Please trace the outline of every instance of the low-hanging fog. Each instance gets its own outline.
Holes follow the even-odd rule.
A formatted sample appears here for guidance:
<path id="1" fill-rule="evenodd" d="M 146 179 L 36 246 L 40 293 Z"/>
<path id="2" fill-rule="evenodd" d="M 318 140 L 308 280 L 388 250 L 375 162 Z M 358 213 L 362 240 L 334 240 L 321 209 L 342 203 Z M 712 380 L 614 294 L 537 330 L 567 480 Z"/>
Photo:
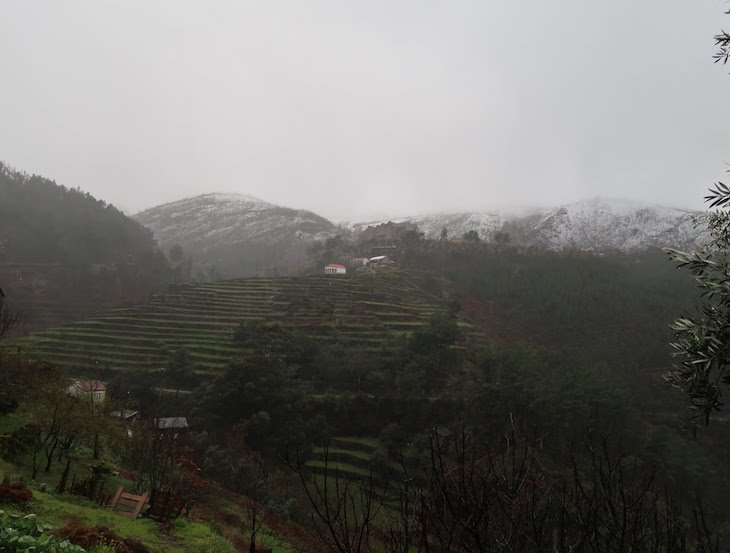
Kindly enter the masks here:
<path id="1" fill-rule="evenodd" d="M 0 7 L 0 159 L 20 169 L 51 176 L 60 183 L 82 188 L 130 212 L 203 192 L 228 191 L 251 194 L 273 202 L 313 210 L 334 220 L 365 218 L 372 215 L 558 204 L 596 195 L 631 198 L 684 207 L 700 207 L 704 189 L 723 174 L 730 149 L 727 69 L 712 63 L 712 38 L 726 23 L 724 1 L 581 1 L 345 2 L 337 1 L 287 2 L 75 1 L 59 3 L 6 0 Z"/>

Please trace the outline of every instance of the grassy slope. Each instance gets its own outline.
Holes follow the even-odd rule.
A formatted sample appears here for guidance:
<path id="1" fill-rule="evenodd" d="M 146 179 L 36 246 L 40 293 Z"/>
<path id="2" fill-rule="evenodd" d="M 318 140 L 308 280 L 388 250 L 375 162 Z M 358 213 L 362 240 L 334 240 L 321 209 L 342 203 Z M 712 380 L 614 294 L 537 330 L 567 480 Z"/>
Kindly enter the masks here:
<path id="1" fill-rule="evenodd" d="M 238 517 L 242 514 L 236 501 L 243 499 L 228 491 L 226 497 L 217 498 L 213 506 L 207 507 L 205 513 L 193 513 L 192 520 L 178 519 L 168 531 L 163 532 L 158 524 L 151 520 L 142 518 L 135 520 L 112 512 L 85 498 L 68 494 L 56 494 L 51 491 L 41 492 L 36 483 L 46 482 L 50 491 L 59 480 L 63 469 L 63 463 L 54 463 L 50 472 L 41 471 L 34 484 L 30 477 L 30 458 L 25 455 L 17 465 L 0 457 L 0 479 L 7 474 L 13 481 L 23 479 L 33 491 L 34 499 L 28 507 L 22 510 L 10 505 L 0 504 L 0 510 L 18 514 L 36 513 L 40 521 L 51 524 L 55 528 L 63 526 L 72 518 L 78 518 L 87 526 L 106 525 L 122 537 L 136 537 L 155 553 L 169 552 L 174 553 L 196 553 L 203 551 L 214 553 L 232 553 L 236 549 L 212 528 L 217 523 L 220 533 L 234 541 L 239 541 L 243 523 L 230 525 L 231 517 L 224 518 L 229 524 L 219 523 L 222 513 L 229 513 Z M 0 415 L 0 436 L 11 432 L 24 424 L 24 418 L 17 414 Z M 78 457 L 72 463 L 71 474 L 82 478 L 86 476 L 90 467 L 99 461 L 89 458 Z M 265 541 L 273 547 L 274 553 L 285 553 L 291 550 L 289 546 L 271 531 Z M 109 476 L 104 487 L 108 492 L 120 485 L 129 488 L 130 482 Z"/>
<path id="2" fill-rule="evenodd" d="M 134 537 L 139 539 L 154 552 L 189 553 L 196 553 L 200 551 L 209 551 L 213 553 L 227 553 L 236 551 L 227 541 L 213 531 L 209 524 L 178 519 L 169 532 L 162 532 L 159 526 L 152 520 L 142 518 L 134 520 L 110 511 L 85 498 L 66 494 L 59 494 L 33 489 L 34 500 L 23 510 L 9 505 L 0 505 L 0 509 L 17 514 L 35 513 L 41 521 L 50 524 L 55 528 L 63 526 L 73 518 L 77 518 L 87 526 L 106 525 L 122 537 Z M 28 482 L 27 472 L 24 468 L 0 459 L 0 472 L 10 475 L 14 479 L 21 477 Z M 58 474 L 49 475 L 43 474 L 51 484 L 54 478 Z"/>
<path id="3" fill-rule="evenodd" d="M 381 348 L 386 341 L 409 332 L 426 322 L 431 314 L 441 307 L 412 283 L 406 274 L 394 271 L 343 277 L 316 276 L 269 279 L 240 279 L 193 286 L 155 297 L 146 305 L 116 309 L 100 317 L 80 321 L 25 338 L 19 343 L 42 357 L 74 369 L 154 370 L 166 365 L 165 346 L 183 346 L 188 350 L 201 375 L 219 373 L 238 350 L 231 343 L 232 334 L 240 322 L 246 320 L 274 321 L 311 334 L 323 343 L 335 343 L 352 351 L 372 351 Z"/>
<path id="4" fill-rule="evenodd" d="M 108 526 L 122 537 L 134 537 L 139 539 L 154 552 L 187 553 L 196 553 L 200 551 L 208 551 L 212 553 L 226 553 L 236 551 L 233 547 L 207 525 L 180 519 L 175 523 L 169 532 L 163 533 L 154 521 L 142 518 L 134 520 L 99 507 L 93 502 L 73 496 L 42 492 L 34 490 L 34 500 L 25 511 L 37 514 L 40 520 L 56 527 L 64 526 L 73 516 L 89 526 L 100 525 Z M 13 513 L 12 509 L 5 510 Z"/>

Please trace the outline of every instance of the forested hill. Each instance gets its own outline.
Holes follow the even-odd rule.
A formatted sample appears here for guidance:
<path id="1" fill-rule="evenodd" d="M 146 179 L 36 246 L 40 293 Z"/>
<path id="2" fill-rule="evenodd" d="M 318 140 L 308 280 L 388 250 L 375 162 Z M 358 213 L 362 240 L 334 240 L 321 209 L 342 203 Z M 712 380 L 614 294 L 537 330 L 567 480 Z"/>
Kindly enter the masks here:
<path id="1" fill-rule="evenodd" d="M 156 246 L 151 231 L 125 215 L 114 207 L 80 190 L 61 186 L 44 177 L 22 173 L 0 162 L 0 283 L 12 307 L 21 312 L 27 330 L 40 328 L 143 297 L 156 290 L 169 279 L 168 261 Z"/>
<path id="2" fill-rule="evenodd" d="M 31 176 L 11 169 L 0 161 L 0 258 L 5 262 L 32 263 L 109 263 L 137 261 L 156 252 L 151 231 L 135 221 L 127 217 L 113 206 L 80 190 L 58 185 L 53 181 L 37 175 Z"/>

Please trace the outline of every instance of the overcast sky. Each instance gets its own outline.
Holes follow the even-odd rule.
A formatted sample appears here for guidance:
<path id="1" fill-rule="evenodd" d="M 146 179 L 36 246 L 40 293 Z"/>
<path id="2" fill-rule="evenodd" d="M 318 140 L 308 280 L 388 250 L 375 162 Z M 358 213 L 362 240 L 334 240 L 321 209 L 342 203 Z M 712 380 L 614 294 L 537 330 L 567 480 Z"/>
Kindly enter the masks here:
<path id="1" fill-rule="evenodd" d="M 599 195 L 644 200 L 682 207 L 701 207 L 705 188 L 722 176 L 730 159 L 730 68 L 712 64 L 713 35 L 730 25 L 729 4 L 721 0 L 648 0 L 312 1 L 51 1 L 3 0 L 0 4 L 0 159 L 12 166 L 81 188 L 129 212 L 204 192 L 243 192 L 283 205 L 311 209 L 336 221 L 382 215 L 553 205 Z"/>

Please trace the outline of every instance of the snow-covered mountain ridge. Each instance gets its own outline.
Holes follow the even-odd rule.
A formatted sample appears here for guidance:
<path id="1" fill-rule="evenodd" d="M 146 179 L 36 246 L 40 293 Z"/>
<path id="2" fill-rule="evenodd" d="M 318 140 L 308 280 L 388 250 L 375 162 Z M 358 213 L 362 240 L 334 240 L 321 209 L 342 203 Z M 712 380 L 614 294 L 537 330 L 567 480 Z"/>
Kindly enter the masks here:
<path id="1" fill-rule="evenodd" d="M 223 276 L 276 273 L 294 268 L 306 259 L 306 249 L 309 244 L 339 234 L 357 241 L 360 232 L 369 226 L 385 223 L 388 219 L 338 226 L 311 211 L 293 209 L 275 205 L 251 196 L 235 194 L 204 194 L 155 207 L 137 214 L 134 218 L 151 229 L 162 248 L 167 248 L 176 243 L 182 245 L 198 266 L 215 266 Z M 544 209 L 514 213 L 494 211 L 481 211 L 445 214 L 431 214 L 393 218 L 394 222 L 413 222 L 429 238 L 438 239 L 445 227 L 449 238 L 459 238 L 469 231 L 476 231 L 482 240 L 492 242 L 498 232 L 509 235 L 509 241 L 513 244 L 558 250 L 568 247 L 597 251 L 613 249 L 629 252 L 654 247 L 674 247 L 691 251 L 706 239 L 694 224 L 693 217 L 697 212 L 625 200 L 593 198 L 552 209 Z"/>
<path id="2" fill-rule="evenodd" d="M 161 247 L 168 248 L 174 244 L 180 244 L 186 253 L 192 257 L 197 267 L 215 268 L 219 276 L 232 277 L 256 274 L 278 273 L 295 266 L 305 258 L 307 244 L 335 235 L 336 227 L 330 221 L 310 211 L 294 209 L 278 206 L 248 195 L 211 193 L 188 198 L 147 209 L 133 216 L 137 221 L 151 229 Z"/>
<path id="3" fill-rule="evenodd" d="M 476 230 L 482 240 L 492 241 L 496 232 L 508 233 L 513 243 L 538 246 L 556 250 L 571 247 L 597 251 L 609 249 L 616 249 L 627 252 L 654 247 L 675 247 L 683 249 L 695 249 L 704 239 L 702 232 L 696 228 L 693 219 L 698 212 L 621 199 L 593 198 L 551 209 L 541 209 L 521 214 L 493 211 L 444 214 L 432 214 L 394 218 L 393 222 L 411 222 L 417 224 L 426 237 L 435 239 L 440 237 L 442 229 L 446 228 L 449 238 L 460 237 L 468 231 Z M 385 221 L 372 221 L 351 225 L 355 232 Z"/>
<path id="4" fill-rule="evenodd" d="M 176 243 L 199 250 L 205 250 L 225 244 L 252 243 L 266 245 L 284 238 L 311 241 L 330 236 L 336 228 L 331 222 L 310 211 L 281 207 L 248 195 L 225 193 L 210 193 L 165 204 L 135 214 L 135 219 L 152 230 L 156 238 L 163 247 Z"/>

